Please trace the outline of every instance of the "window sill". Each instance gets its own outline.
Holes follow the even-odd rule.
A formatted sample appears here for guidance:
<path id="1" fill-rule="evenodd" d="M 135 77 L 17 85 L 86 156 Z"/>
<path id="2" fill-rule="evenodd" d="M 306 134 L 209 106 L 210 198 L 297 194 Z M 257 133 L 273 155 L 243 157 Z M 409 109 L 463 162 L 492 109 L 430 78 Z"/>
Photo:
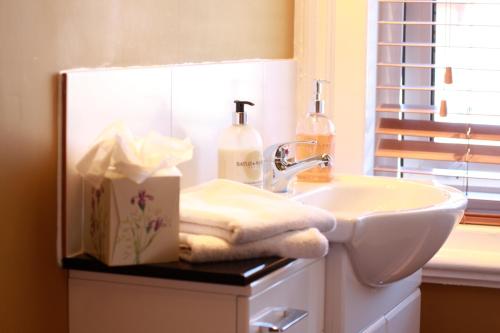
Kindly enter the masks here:
<path id="1" fill-rule="evenodd" d="M 423 282 L 428 283 L 445 284 L 482 287 L 495 288 L 500 288 L 500 227 L 472 225 L 464 225 L 460 224 L 453 230 L 448 239 L 441 249 L 436 254 L 423 268 Z"/>

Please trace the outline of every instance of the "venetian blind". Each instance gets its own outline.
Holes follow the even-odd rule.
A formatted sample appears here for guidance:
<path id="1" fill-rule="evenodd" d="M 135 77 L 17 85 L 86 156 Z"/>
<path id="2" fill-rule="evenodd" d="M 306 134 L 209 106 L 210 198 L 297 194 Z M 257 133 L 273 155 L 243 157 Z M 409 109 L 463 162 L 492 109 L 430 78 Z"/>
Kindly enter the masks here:
<path id="1" fill-rule="evenodd" d="M 468 211 L 486 214 L 500 214 L 500 1 L 483 1 L 379 0 L 377 80 L 377 138 L 375 171 L 377 175 L 386 175 L 415 179 L 429 179 L 456 187 L 466 192 L 469 198 Z"/>

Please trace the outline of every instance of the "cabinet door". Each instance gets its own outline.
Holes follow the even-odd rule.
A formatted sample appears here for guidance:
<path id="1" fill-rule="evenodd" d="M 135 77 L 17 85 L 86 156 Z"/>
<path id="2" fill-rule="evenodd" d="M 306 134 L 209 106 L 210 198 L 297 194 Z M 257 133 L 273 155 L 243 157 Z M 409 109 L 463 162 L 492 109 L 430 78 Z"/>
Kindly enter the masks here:
<path id="1" fill-rule="evenodd" d="M 421 297 L 419 288 L 409 296 L 403 301 L 388 313 L 385 315 L 386 321 L 387 333 L 419 333 L 420 327 L 420 301 Z"/>
<path id="2" fill-rule="evenodd" d="M 69 279 L 69 313 L 70 333 L 107 333 L 111 332 L 128 333 L 146 332 L 151 333 L 163 333 L 167 332 L 184 333 L 202 332 L 207 333 L 234 333 L 236 325 L 236 296 L 225 295 L 128 284 L 76 279 Z"/>
<path id="3" fill-rule="evenodd" d="M 381 318 L 367 328 L 361 331 L 361 333 L 386 333 L 386 321 L 385 317 L 381 317 Z"/>
<path id="4" fill-rule="evenodd" d="M 285 331 L 288 333 L 318 333 L 323 332 L 324 294 L 324 280 L 325 276 L 324 265 L 324 260 L 319 260 L 288 277 L 278 282 L 261 293 L 249 298 L 245 297 L 238 298 L 238 333 L 248 333 L 267 332 L 268 330 L 261 327 L 260 331 L 258 322 L 266 321 L 276 323 L 283 319 L 300 317 L 300 312 L 295 312 L 292 310 L 299 310 L 307 312 L 307 316 L 299 320 Z"/>

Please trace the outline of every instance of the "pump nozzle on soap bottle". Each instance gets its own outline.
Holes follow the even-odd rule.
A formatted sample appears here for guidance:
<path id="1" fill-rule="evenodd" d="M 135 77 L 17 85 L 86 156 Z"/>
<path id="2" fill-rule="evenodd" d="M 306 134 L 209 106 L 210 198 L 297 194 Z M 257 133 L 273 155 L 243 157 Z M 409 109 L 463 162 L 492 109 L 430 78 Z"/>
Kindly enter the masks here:
<path id="1" fill-rule="evenodd" d="M 235 109 L 235 113 L 233 115 L 233 125 L 246 125 L 247 123 L 247 115 L 245 111 L 245 105 L 247 105 L 254 106 L 255 104 L 251 102 L 247 101 L 243 101 L 235 100 L 234 102 L 236 105 Z"/>
<path id="2" fill-rule="evenodd" d="M 254 102 L 235 100 L 235 111 L 233 115 L 233 125 L 223 131 L 219 139 L 218 158 L 218 177 L 229 179 L 260 187 L 262 186 L 263 148 L 262 139 L 260 135 L 254 128 L 247 124 L 247 115 L 245 111 L 245 105 L 254 106 Z"/>
<path id="3" fill-rule="evenodd" d="M 324 105 L 325 103 L 323 99 L 321 99 L 322 95 L 322 85 L 326 83 L 329 83 L 329 81 L 323 80 L 314 80 L 314 97 L 313 106 L 314 108 L 313 112 L 316 113 L 324 113 Z"/>
<path id="4" fill-rule="evenodd" d="M 313 99 L 309 111 L 303 119 L 299 120 L 297 126 L 296 135 L 297 141 L 316 141 L 317 145 L 298 144 L 296 153 L 297 159 L 304 159 L 316 155 L 329 154 L 333 161 L 334 156 L 334 148 L 335 128 L 333 124 L 324 113 L 325 102 L 322 98 L 322 89 L 324 84 L 330 82 L 323 80 L 314 80 L 314 88 Z M 305 171 L 297 175 L 298 181 L 317 182 L 327 182 L 333 179 L 333 162 L 327 167 L 322 168 L 316 167 Z"/>

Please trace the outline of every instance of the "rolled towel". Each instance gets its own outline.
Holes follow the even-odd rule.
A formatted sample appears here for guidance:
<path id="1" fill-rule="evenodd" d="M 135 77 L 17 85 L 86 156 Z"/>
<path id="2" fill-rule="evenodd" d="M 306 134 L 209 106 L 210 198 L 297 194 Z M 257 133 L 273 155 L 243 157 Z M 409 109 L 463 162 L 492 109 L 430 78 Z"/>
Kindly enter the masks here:
<path id="1" fill-rule="evenodd" d="M 241 244 L 231 244 L 224 240 L 213 236 L 180 233 L 180 257 L 184 260 L 195 263 L 220 261 L 239 260 L 260 257 L 277 256 L 293 258 L 312 258 L 321 257 L 327 254 L 328 250 L 328 240 L 315 227 L 303 230 L 286 232 L 272 237 L 257 241 Z"/>
<path id="2" fill-rule="evenodd" d="M 328 211 L 292 200 L 280 195 L 244 184 L 224 179 L 217 179 L 182 191 L 180 197 L 180 232 L 216 236 L 234 244 L 246 243 L 274 236 L 287 231 L 309 228 L 316 228 L 323 233 L 332 230 L 336 224 L 334 216 Z"/>

